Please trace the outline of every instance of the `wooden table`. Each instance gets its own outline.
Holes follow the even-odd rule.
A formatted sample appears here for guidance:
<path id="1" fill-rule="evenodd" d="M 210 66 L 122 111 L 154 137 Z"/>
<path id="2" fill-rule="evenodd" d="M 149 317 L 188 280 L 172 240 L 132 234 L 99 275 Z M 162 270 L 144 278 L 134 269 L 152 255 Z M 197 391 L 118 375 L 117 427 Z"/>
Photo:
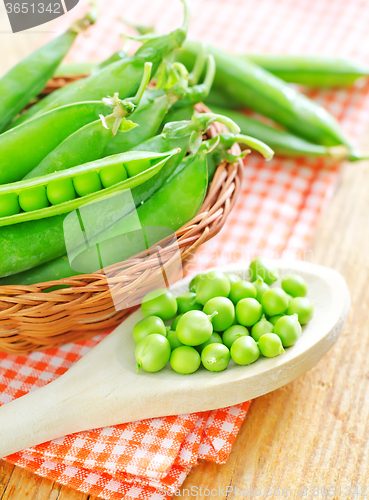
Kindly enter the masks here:
<path id="1" fill-rule="evenodd" d="M 237 438 L 231 454 L 225 466 L 205 462 L 194 468 L 183 485 L 180 496 L 174 498 L 218 499 L 283 497 L 303 498 L 303 489 L 298 496 L 297 488 L 309 488 L 309 494 L 304 498 L 325 498 L 359 500 L 364 490 L 354 490 L 357 485 L 368 487 L 366 493 L 369 497 L 369 316 L 369 162 L 344 166 L 337 192 L 323 216 L 311 247 L 314 262 L 335 268 L 345 276 L 351 292 L 352 306 L 346 326 L 337 343 L 314 369 L 283 388 L 254 400 Z M 0 460 L 0 500 L 94 500 L 92 498 Z M 1 56 L 1 70 L 5 72 L 9 66 L 32 50 L 41 35 L 5 35 L 0 33 L 0 46 L 8 48 Z M 335 488 L 330 497 L 312 496 L 314 486 Z M 205 488 L 214 489 L 212 497 Z"/>

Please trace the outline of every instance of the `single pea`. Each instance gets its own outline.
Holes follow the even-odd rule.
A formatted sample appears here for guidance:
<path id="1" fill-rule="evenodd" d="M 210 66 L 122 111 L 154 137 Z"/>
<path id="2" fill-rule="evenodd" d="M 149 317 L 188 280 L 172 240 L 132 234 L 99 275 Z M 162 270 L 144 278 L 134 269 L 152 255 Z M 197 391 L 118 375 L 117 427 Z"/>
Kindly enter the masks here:
<path id="1" fill-rule="evenodd" d="M 288 307 L 289 303 L 288 298 L 286 294 L 282 289 L 278 288 L 272 288 L 267 291 L 264 294 L 261 301 L 261 304 L 266 315 L 272 316 L 285 313 Z"/>
<path id="2" fill-rule="evenodd" d="M 40 209 L 45 208 L 49 206 L 49 202 L 46 195 L 46 190 L 44 186 L 37 186 L 37 187 L 26 189 L 22 191 L 19 196 L 19 204 L 22 209 L 27 212 Z"/>
<path id="3" fill-rule="evenodd" d="M 230 274 L 228 275 L 227 276 L 228 280 L 229 280 L 231 286 L 233 285 L 231 284 L 238 282 L 242 280 L 241 277 L 235 274 Z"/>
<path id="4" fill-rule="evenodd" d="M 223 344 L 219 344 L 215 343 L 209 345 L 204 348 L 201 354 L 201 360 L 204 367 L 210 371 L 215 372 L 224 371 L 222 370 L 226 369 L 230 361 L 230 352 L 228 348 Z"/>
<path id="5" fill-rule="evenodd" d="M 268 333 L 261 336 L 258 342 L 258 346 L 260 351 L 263 356 L 271 358 L 279 355 L 283 353 L 284 351 L 281 340 L 276 334 L 272 333 Z"/>
<path id="6" fill-rule="evenodd" d="M 178 322 L 183 315 L 184 314 L 179 314 L 179 315 L 175 317 L 172 323 L 171 328 L 172 330 L 176 330 L 176 329 Z"/>
<path id="7" fill-rule="evenodd" d="M 215 297 L 206 302 L 203 309 L 203 312 L 208 315 L 211 315 L 215 312 L 219 313 L 213 317 L 212 321 L 214 330 L 218 332 L 224 331 L 231 326 L 234 320 L 235 316 L 235 309 L 233 303 L 228 298 L 224 297 Z"/>
<path id="8" fill-rule="evenodd" d="M 178 347 L 183 346 L 183 344 L 178 340 L 178 336 L 176 331 L 170 331 L 167 336 L 167 338 L 170 344 L 171 348 L 172 351 Z"/>
<path id="9" fill-rule="evenodd" d="M 307 323 L 312 319 L 314 311 L 314 307 L 310 300 L 305 297 L 297 297 L 292 299 L 289 305 L 287 313 L 289 315 L 298 314 L 298 319 L 300 324 L 303 325 Z"/>
<path id="10" fill-rule="evenodd" d="M 216 332 L 213 332 L 209 340 L 198 346 L 195 346 L 196 350 L 201 354 L 202 351 L 207 345 L 215 343 L 224 343 L 221 336 Z"/>
<path id="11" fill-rule="evenodd" d="M 173 370 L 179 373 L 184 374 L 190 374 L 196 371 L 199 367 L 201 363 L 201 359 L 200 355 L 197 350 L 192 347 L 186 346 L 181 346 L 173 349 L 170 359 L 170 363 Z"/>
<path id="12" fill-rule="evenodd" d="M 200 273 L 196 275 L 192 278 L 192 279 L 189 285 L 189 288 L 190 292 L 196 292 L 196 288 L 197 284 L 202 278 L 204 275 L 205 277 L 205 273 Z"/>
<path id="13" fill-rule="evenodd" d="M 145 295 L 142 302 L 141 307 L 143 313 L 145 317 L 155 315 L 160 317 L 163 321 L 171 319 L 175 315 L 177 311 L 177 304 L 176 300 L 174 296 L 169 290 L 163 289 L 158 289 L 152 291 Z"/>
<path id="14" fill-rule="evenodd" d="M 47 185 L 47 196 L 50 203 L 54 205 L 66 202 L 72 200 L 76 198 L 76 193 L 74 189 L 72 180 L 67 178 L 63 179 L 52 181 Z"/>
<path id="15" fill-rule="evenodd" d="M 239 324 L 247 327 L 252 326 L 259 321 L 262 315 L 263 310 L 261 305 L 256 299 L 252 298 L 246 298 L 239 301 L 236 306 L 236 317 Z"/>
<path id="16" fill-rule="evenodd" d="M 150 372 L 156 372 L 162 369 L 168 363 L 171 353 L 171 348 L 168 339 L 162 335 L 158 334 L 152 334 L 143 338 L 137 345 L 135 349 L 136 367 L 137 373 L 141 368 L 145 371 Z"/>
<path id="17" fill-rule="evenodd" d="M 268 318 L 268 321 L 274 326 L 279 319 L 284 316 L 284 314 L 280 314 L 278 315 L 272 316 Z"/>
<path id="18" fill-rule="evenodd" d="M 237 339 L 244 336 L 249 336 L 249 332 L 248 332 L 247 328 L 241 325 L 233 325 L 223 332 L 223 343 L 230 349 L 232 348 L 231 347 L 235 341 Z"/>
<path id="19" fill-rule="evenodd" d="M 290 274 L 292 275 L 287 276 L 282 279 L 281 284 L 282 288 L 285 292 L 293 297 L 302 297 L 306 296 L 307 290 L 307 285 L 304 279 L 300 276 L 295 274 Z"/>
<path id="20" fill-rule="evenodd" d="M 125 163 L 124 166 L 127 172 L 129 177 L 132 177 L 150 168 L 151 168 L 151 163 L 149 159 L 136 159 L 138 160 L 133 160 Z"/>
<path id="21" fill-rule="evenodd" d="M 259 276 L 258 276 L 256 280 L 252 284 L 256 290 L 257 295 L 256 296 L 256 300 L 257 298 L 258 302 L 261 302 L 262 297 L 267 290 L 269 290 L 269 285 L 266 284 L 263 279 Z"/>
<path id="22" fill-rule="evenodd" d="M 162 335 L 167 336 L 167 330 L 162 319 L 157 316 L 148 316 L 137 323 L 133 328 L 132 335 L 135 342 L 137 343 L 141 340 L 148 335 L 156 333 Z"/>
<path id="23" fill-rule="evenodd" d="M 178 306 L 178 313 L 183 314 L 191 310 L 202 310 L 202 306 L 197 300 L 196 293 L 191 292 L 187 292 L 182 294 L 176 298 Z"/>
<path id="24" fill-rule="evenodd" d="M 75 190 L 80 197 L 93 193 L 102 189 L 102 184 L 101 186 L 100 178 L 97 172 L 91 171 L 93 172 L 88 172 L 84 174 L 81 174 L 73 178 L 73 182 Z"/>
<path id="25" fill-rule="evenodd" d="M 278 320 L 274 328 L 274 333 L 278 335 L 281 339 L 283 347 L 289 347 L 295 344 L 300 337 L 302 333 L 301 325 L 298 320 L 298 314 L 294 314 L 291 316 L 284 316 Z"/>
<path id="26" fill-rule="evenodd" d="M 227 277 L 222 273 L 214 271 L 207 273 L 199 278 L 196 283 L 196 290 L 197 300 L 203 305 L 209 300 L 216 297 L 228 297 L 230 290 L 230 284 Z"/>
<path id="27" fill-rule="evenodd" d="M 238 281 L 240 282 L 232 283 L 230 291 L 229 298 L 235 306 L 241 299 L 248 298 L 257 298 L 257 292 L 254 286 L 250 282 L 246 281 Z"/>
<path id="28" fill-rule="evenodd" d="M 114 185 L 127 179 L 128 175 L 126 170 L 123 164 L 122 165 L 118 165 L 106 167 L 102 169 L 99 173 L 101 182 L 103 187 L 107 188 Z"/>
<path id="29" fill-rule="evenodd" d="M 262 277 L 265 283 L 269 285 L 275 282 L 278 278 L 278 272 L 276 268 L 266 259 L 260 257 L 253 260 L 250 264 L 249 270 L 250 272 L 251 280 L 254 281 L 256 280 L 258 276 Z"/>
<path id="30" fill-rule="evenodd" d="M 0 217 L 6 217 L 17 214 L 21 211 L 18 199 L 18 196 L 14 193 L 9 193 L 1 195 L 0 196 Z"/>
<path id="31" fill-rule="evenodd" d="M 267 333 L 272 333 L 273 331 L 274 325 L 270 322 L 264 317 L 252 327 L 251 334 L 251 335 L 256 342 L 258 341 L 261 336 Z"/>
<path id="32" fill-rule="evenodd" d="M 236 364 L 243 365 L 248 365 L 256 361 L 260 357 L 260 352 L 257 344 L 254 339 L 249 336 L 243 336 L 236 339 L 231 348 L 231 357 Z"/>
<path id="33" fill-rule="evenodd" d="M 177 325 L 176 331 L 178 336 L 179 341 L 185 345 L 194 346 L 200 345 L 209 340 L 213 331 L 213 326 L 210 317 L 201 311 L 192 310 L 186 313 L 182 316 Z"/>

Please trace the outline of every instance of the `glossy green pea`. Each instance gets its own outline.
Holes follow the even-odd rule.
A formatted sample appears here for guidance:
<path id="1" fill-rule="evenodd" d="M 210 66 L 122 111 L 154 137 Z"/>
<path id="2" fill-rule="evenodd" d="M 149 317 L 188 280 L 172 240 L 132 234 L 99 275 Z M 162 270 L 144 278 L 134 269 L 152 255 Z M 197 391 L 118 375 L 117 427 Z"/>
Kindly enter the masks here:
<path id="1" fill-rule="evenodd" d="M 253 260 L 250 264 L 249 270 L 250 272 L 251 280 L 254 281 L 256 280 L 258 276 L 262 277 L 265 283 L 269 285 L 275 282 L 278 278 L 278 272 L 274 266 L 266 259 L 260 257 Z"/>
<path id="2" fill-rule="evenodd" d="M 201 354 L 202 351 L 207 345 L 215 343 L 220 343 L 220 344 L 224 343 L 221 336 L 216 332 L 213 332 L 209 340 L 198 346 L 195 346 L 196 350 Z"/>
<path id="3" fill-rule="evenodd" d="M 167 336 L 167 338 L 170 344 L 171 348 L 172 351 L 177 348 L 184 345 L 178 339 L 178 335 L 176 331 L 170 331 Z"/>
<path id="4" fill-rule="evenodd" d="M 71 200 L 76 198 L 76 194 L 74 189 L 72 180 L 67 178 L 63 179 L 52 181 L 47 185 L 47 197 L 51 204 L 55 205 L 61 203 Z"/>
<path id="5" fill-rule="evenodd" d="M 265 283 L 263 279 L 259 276 L 257 278 L 252 284 L 254 287 L 256 291 L 256 298 L 261 304 L 261 301 L 262 297 L 267 290 L 269 290 L 269 285 Z"/>
<path id="6" fill-rule="evenodd" d="M 231 326 L 234 320 L 235 316 L 235 311 L 233 303 L 228 298 L 224 297 L 214 297 L 205 303 L 204 307 L 203 312 L 209 316 L 216 312 L 218 313 L 213 317 L 212 321 L 213 327 L 216 331 L 220 332 L 225 330 Z"/>
<path id="7" fill-rule="evenodd" d="M 180 319 L 183 315 L 184 314 L 179 314 L 179 315 L 175 317 L 172 323 L 171 328 L 172 330 L 176 330 L 176 328 Z"/>
<path id="8" fill-rule="evenodd" d="M 268 318 L 268 321 L 274 326 L 279 319 L 284 316 L 284 314 L 280 314 L 278 315 L 272 316 Z"/>
<path id="9" fill-rule="evenodd" d="M 171 349 L 169 341 L 163 335 L 157 334 L 152 334 L 143 338 L 137 345 L 135 349 L 136 367 L 136 371 L 140 371 L 141 367 L 144 371 L 151 372 L 156 372 L 162 369 L 169 361 L 171 354 Z"/>
<path id="10" fill-rule="evenodd" d="M 204 305 L 209 300 L 216 297 L 228 297 L 230 292 L 230 284 L 228 278 L 222 273 L 216 271 L 212 271 L 205 274 L 198 278 L 196 282 L 196 293 L 198 302 Z"/>
<path id="11" fill-rule="evenodd" d="M 243 365 L 248 365 L 256 361 L 260 357 L 260 352 L 257 344 L 252 337 L 248 336 L 242 336 L 235 340 L 231 347 L 231 357 L 236 364 Z"/>
<path id="12" fill-rule="evenodd" d="M 141 340 L 148 335 L 153 334 L 159 334 L 167 337 L 167 330 L 162 319 L 157 316 L 148 316 L 137 323 L 133 328 L 132 335 L 135 342 L 137 343 Z"/>
<path id="13" fill-rule="evenodd" d="M 181 315 L 191 310 L 202 310 L 202 305 L 198 302 L 197 301 L 196 294 L 192 292 L 187 292 L 182 294 L 176 298 L 178 306 L 178 311 Z"/>
<path id="14" fill-rule="evenodd" d="M 261 336 L 258 342 L 258 346 L 260 351 L 263 356 L 271 358 L 279 355 L 283 353 L 284 351 L 281 340 L 278 335 L 273 333 L 269 333 Z"/>
<path id="15" fill-rule="evenodd" d="M 270 322 L 264 318 L 263 317 L 260 321 L 253 326 L 251 331 L 251 335 L 256 342 L 258 341 L 261 336 L 267 333 L 272 333 L 273 331 L 274 325 Z"/>
<path id="16" fill-rule="evenodd" d="M 196 275 L 192 278 L 192 279 L 189 285 L 189 288 L 190 292 L 196 292 L 196 287 L 198 283 L 205 275 L 205 273 L 200 273 Z"/>
<path id="17" fill-rule="evenodd" d="M 295 344 L 300 337 L 302 333 L 301 325 L 298 320 L 298 316 L 296 313 L 291 316 L 284 316 L 277 321 L 274 328 L 274 333 L 278 335 L 280 338 L 284 347 L 289 347 Z"/>
<path id="18" fill-rule="evenodd" d="M 231 274 L 227 275 L 227 277 L 231 285 L 237 282 L 241 281 L 241 277 L 235 274 Z"/>
<path id="19" fill-rule="evenodd" d="M 223 343 L 230 349 L 234 342 L 239 338 L 245 336 L 249 336 L 249 332 L 248 332 L 247 328 L 241 325 L 233 325 L 223 332 Z"/>
<path id="20" fill-rule="evenodd" d="M 154 315 L 158 316 L 164 321 L 171 319 L 175 315 L 177 311 L 177 304 L 176 300 L 174 296 L 169 290 L 163 289 L 158 289 L 152 291 L 145 295 L 142 302 L 141 306 L 142 312 L 145 317 Z"/>
<path id="21" fill-rule="evenodd" d="M 106 167 L 100 171 L 100 178 L 103 188 L 107 188 L 114 185 L 127 179 L 128 175 L 124 165 L 118 165 L 114 166 Z"/>
<path id="22" fill-rule="evenodd" d="M 235 306 L 241 299 L 248 298 L 257 298 L 257 292 L 254 286 L 250 282 L 246 281 L 239 281 L 232 284 L 230 291 L 229 298 Z"/>
<path id="23" fill-rule="evenodd" d="M 214 372 L 218 372 L 222 371 L 227 368 L 230 361 L 230 352 L 228 348 L 223 344 L 219 344 L 215 343 L 209 345 L 204 348 L 201 354 L 201 360 L 204 367 L 208 370 Z"/>
<path id="24" fill-rule="evenodd" d="M 239 301 L 236 306 L 236 318 L 239 324 L 247 327 L 252 326 L 259 321 L 262 315 L 263 310 L 261 305 L 256 299 L 252 298 L 246 298 Z"/>
<path id="25" fill-rule="evenodd" d="M 46 190 L 44 186 L 38 186 L 28 189 L 26 189 L 20 193 L 19 198 L 19 204 L 22 209 L 27 212 L 40 209 L 45 208 L 49 206 L 49 202 L 46 195 Z"/>
<path id="26" fill-rule="evenodd" d="M 151 163 L 149 159 L 140 159 L 138 160 L 133 160 L 124 164 L 124 166 L 127 172 L 129 177 L 132 177 L 150 168 L 151 167 Z"/>
<path id="27" fill-rule="evenodd" d="M 285 313 L 289 305 L 289 301 L 286 293 L 282 289 L 278 288 L 272 288 L 265 292 L 261 300 L 261 304 L 266 315 L 272 316 Z"/>
<path id="28" fill-rule="evenodd" d="M 287 313 L 289 315 L 298 314 L 298 319 L 300 324 L 303 325 L 307 323 L 312 319 L 314 311 L 314 307 L 310 300 L 305 297 L 297 297 L 292 299 L 289 305 Z"/>
<path id="29" fill-rule="evenodd" d="M 176 329 L 179 341 L 185 345 L 194 346 L 200 345 L 209 340 L 213 331 L 213 326 L 208 315 L 201 311 L 193 310 L 184 314 L 179 321 Z"/>
<path id="30" fill-rule="evenodd" d="M 173 370 L 179 373 L 184 374 L 190 374 L 196 371 L 199 367 L 201 363 L 201 359 L 200 355 L 197 350 L 192 347 L 186 346 L 180 346 L 172 351 L 170 359 L 170 363 Z"/>
<path id="31" fill-rule="evenodd" d="M 300 275 L 293 274 L 283 278 L 281 284 L 282 288 L 285 292 L 293 297 L 305 297 L 307 292 L 307 285 L 305 281 Z"/>
<path id="32" fill-rule="evenodd" d="M 18 199 L 18 196 L 14 193 L 10 193 L 6 194 L 0 195 L 0 217 L 5 217 L 17 214 L 21 211 Z"/>
<path id="33" fill-rule="evenodd" d="M 73 182 L 75 190 L 80 197 L 93 193 L 102 189 L 102 187 L 98 173 L 92 171 L 87 173 L 74 177 Z"/>

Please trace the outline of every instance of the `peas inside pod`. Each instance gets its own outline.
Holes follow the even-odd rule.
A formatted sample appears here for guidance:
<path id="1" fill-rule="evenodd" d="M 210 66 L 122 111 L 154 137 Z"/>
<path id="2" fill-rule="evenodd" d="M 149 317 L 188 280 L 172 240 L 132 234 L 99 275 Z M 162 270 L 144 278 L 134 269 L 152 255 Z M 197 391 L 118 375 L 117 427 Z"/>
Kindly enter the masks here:
<path id="1" fill-rule="evenodd" d="M 293 275 L 284 276 L 279 287 L 277 283 L 278 273 L 274 266 L 264 259 L 258 258 L 250 264 L 249 274 L 251 282 L 236 274 L 226 274 L 216 271 L 196 275 L 190 282 L 189 289 L 176 297 L 170 290 L 159 289 L 149 292 L 143 299 L 141 307 L 144 318 L 135 325 L 132 332 L 133 338 L 137 344 L 135 352 L 137 368 L 150 372 L 160 371 L 168 364 L 174 371 L 182 375 L 189 375 L 200 369 L 214 372 L 220 372 L 235 364 L 245 366 L 252 364 L 260 358 L 272 358 L 283 354 L 285 349 L 294 345 L 303 333 L 302 326 L 312 319 L 314 310 L 312 302 L 305 296 L 308 291 L 306 282 L 301 276 Z"/>

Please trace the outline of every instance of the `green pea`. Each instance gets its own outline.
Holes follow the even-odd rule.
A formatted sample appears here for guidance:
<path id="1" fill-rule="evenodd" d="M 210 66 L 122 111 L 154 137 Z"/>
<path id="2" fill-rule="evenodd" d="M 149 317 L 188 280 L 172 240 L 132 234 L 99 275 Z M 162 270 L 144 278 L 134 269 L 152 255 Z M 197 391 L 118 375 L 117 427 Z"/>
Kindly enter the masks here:
<path id="1" fill-rule="evenodd" d="M 175 298 L 173 294 L 169 291 L 165 289 L 158 289 L 152 291 L 145 295 L 142 302 L 141 307 L 143 314 L 145 317 L 154 315 L 158 316 L 164 321 L 171 319 L 175 315 L 177 311 L 177 303 Z"/>
<path id="2" fill-rule="evenodd" d="M 231 284 L 238 282 L 242 280 L 241 277 L 235 274 L 230 274 L 228 275 L 227 276 L 228 280 L 229 280 L 231 286 L 233 285 Z"/>
<path id="3" fill-rule="evenodd" d="M 137 343 L 141 340 L 148 335 L 156 333 L 162 335 L 167 336 L 167 330 L 162 319 L 157 316 L 148 316 L 137 323 L 133 328 L 132 335 L 135 342 Z"/>
<path id="4" fill-rule="evenodd" d="M 178 335 L 176 331 L 170 331 L 167 336 L 167 338 L 170 344 L 171 348 L 172 351 L 177 348 L 184 345 L 178 339 Z"/>
<path id="5" fill-rule="evenodd" d="M 46 190 L 44 186 L 37 186 L 37 187 L 26 189 L 22 191 L 19 196 L 19 204 L 22 209 L 27 212 L 40 209 L 45 208 L 49 206 L 49 202 L 46 195 Z"/>
<path id="6" fill-rule="evenodd" d="M 249 336 L 249 334 L 248 329 L 241 325 L 234 325 L 230 327 L 223 333 L 223 343 L 230 349 L 234 342 L 239 338 L 245 336 Z"/>
<path id="7" fill-rule="evenodd" d="M 67 178 L 63 179 L 52 181 L 47 185 L 47 197 L 51 204 L 55 205 L 66 202 L 72 200 L 76 198 L 76 194 L 74 189 L 72 180 Z"/>
<path id="8" fill-rule="evenodd" d="M 196 350 L 201 354 L 202 351 L 207 345 L 215 343 L 223 343 L 222 337 L 216 332 L 213 332 L 209 340 L 198 346 L 195 346 Z"/>
<path id="9" fill-rule="evenodd" d="M 289 305 L 287 313 L 289 315 L 298 314 L 298 319 L 300 324 L 303 325 L 307 323 L 312 319 L 314 311 L 314 307 L 310 300 L 305 297 L 297 297 L 292 299 Z"/>
<path id="10" fill-rule="evenodd" d="M 284 314 L 280 314 L 278 315 L 272 316 L 268 318 L 268 321 L 274 326 L 279 319 L 284 316 Z"/>
<path id="11" fill-rule="evenodd" d="M 171 353 L 170 343 L 165 336 L 158 334 L 152 334 L 143 338 L 137 345 L 135 349 L 136 367 L 136 371 L 140 371 L 141 367 L 144 371 L 151 372 L 156 372 L 162 369 L 168 363 Z"/>
<path id="12" fill-rule="evenodd" d="M 216 297 L 228 297 L 230 290 L 230 284 L 227 278 L 223 273 L 213 271 L 201 276 L 196 282 L 196 290 L 197 300 L 203 305 L 209 300 Z"/>
<path id="13" fill-rule="evenodd" d="M 228 298 L 224 297 L 214 297 L 205 303 L 204 307 L 203 312 L 209 316 L 216 312 L 218 313 L 213 317 L 212 321 L 213 327 L 216 331 L 220 332 L 225 330 L 231 326 L 234 320 L 235 316 L 235 311 L 233 303 Z"/>
<path id="14" fill-rule="evenodd" d="M 260 351 L 263 356 L 271 358 L 279 355 L 283 353 L 284 351 L 281 340 L 276 334 L 272 333 L 268 333 L 261 336 L 258 342 L 258 346 Z"/>
<path id="15" fill-rule="evenodd" d="M 250 272 L 251 280 L 254 281 L 256 280 L 258 276 L 262 277 L 265 283 L 269 285 L 275 282 L 278 278 L 278 272 L 276 268 L 266 259 L 260 257 L 253 260 L 250 264 L 249 270 Z"/>
<path id="16" fill-rule="evenodd" d="M 128 175 L 124 165 L 114 165 L 116 166 L 111 166 L 103 168 L 99 173 L 101 182 L 103 187 L 107 188 L 114 185 L 127 179 Z"/>
<path id="17" fill-rule="evenodd" d="M 176 330 L 176 329 L 178 322 L 183 315 L 184 314 L 179 314 L 179 315 L 175 317 L 172 323 L 171 328 L 172 330 Z"/>
<path id="18" fill-rule="evenodd" d="M 266 315 L 272 316 L 285 313 L 289 305 L 289 301 L 286 293 L 282 289 L 278 288 L 272 288 L 266 291 L 262 297 L 261 304 L 263 308 Z"/>
<path id="19" fill-rule="evenodd" d="M 178 311 L 182 314 L 191 310 L 202 310 L 202 305 L 198 302 L 197 301 L 196 293 L 190 292 L 186 292 L 177 297 Z"/>
<path id="20" fill-rule="evenodd" d="M 246 281 L 239 281 L 232 284 L 231 287 L 229 297 L 235 306 L 241 299 L 248 298 L 257 298 L 257 292 L 254 286 L 250 282 Z"/>
<path id="21" fill-rule="evenodd" d="M 124 166 L 127 172 L 129 177 L 132 177 L 150 168 L 151 168 L 151 163 L 149 159 L 139 159 L 137 160 L 133 160 L 124 164 Z"/>
<path id="22" fill-rule="evenodd" d="M 228 348 L 223 344 L 219 344 L 215 343 L 209 345 L 204 348 L 201 354 L 201 360 L 204 367 L 210 371 L 214 372 L 218 372 L 222 371 L 227 368 L 230 361 L 230 352 Z"/>
<path id="23" fill-rule="evenodd" d="M 80 197 L 93 193 L 102 189 L 99 175 L 95 172 L 87 172 L 89 173 L 81 174 L 73 178 L 73 182 L 75 190 Z"/>
<path id="24" fill-rule="evenodd" d="M 183 374 L 190 374 L 196 371 L 199 367 L 201 363 L 201 358 L 199 353 L 193 347 L 185 346 L 180 346 L 172 351 L 170 359 L 170 363 L 174 371 Z"/>
<path id="25" fill-rule="evenodd" d="M 305 281 L 300 275 L 293 274 L 283 278 L 281 284 L 282 288 L 285 292 L 293 297 L 302 297 L 306 296 L 307 290 L 307 285 Z"/>
<path id="26" fill-rule="evenodd" d="M 257 295 L 256 296 L 256 300 L 257 298 L 258 302 L 261 302 L 262 297 L 267 290 L 269 290 L 269 285 L 266 284 L 263 279 L 259 276 L 258 276 L 256 280 L 252 284 L 256 290 Z"/>
<path id="27" fill-rule="evenodd" d="M 270 322 L 264 318 L 263 317 L 260 321 L 253 326 L 251 331 L 251 335 L 256 342 L 258 341 L 261 336 L 267 333 L 272 333 L 273 331 L 274 325 Z"/>
<path id="28" fill-rule="evenodd" d="M 196 291 L 196 287 L 198 283 L 205 275 L 205 273 L 200 273 L 196 275 L 192 279 L 189 285 L 189 289 L 190 291 L 195 293 Z"/>
<path id="29" fill-rule="evenodd" d="M 240 365 L 248 365 L 254 362 L 259 358 L 260 354 L 259 348 L 254 339 L 249 336 L 243 336 L 237 339 L 236 339 L 231 348 L 231 356 L 234 362 Z"/>
<path id="30" fill-rule="evenodd" d="M 18 199 L 18 196 L 14 193 L 9 193 L 1 195 L 0 196 L 0 217 L 6 217 L 17 214 L 21 211 Z"/>
<path id="31" fill-rule="evenodd" d="M 194 346 L 200 345 L 209 340 L 213 331 L 211 320 L 204 312 L 193 310 L 184 314 L 179 321 L 176 329 L 179 341 L 185 345 Z"/>
<path id="32" fill-rule="evenodd" d="M 239 301 L 236 306 L 236 317 L 239 324 L 247 327 L 252 326 L 259 321 L 262 315 L 263 310 L 261 305 L 256 299 L 252 298 L 246 298 Z"/>
<path id="33" fill-rule="evenodd" d="M 301 325 L 298 320 L 298 314 L 294 314 L 291 316 L 284 316 L 278 320 L 274 328 L 274 333 L 277 334 L 280 338 L 284 347 L 289 347 L 295 344 L 300 337 L 302 333 Z"/>

